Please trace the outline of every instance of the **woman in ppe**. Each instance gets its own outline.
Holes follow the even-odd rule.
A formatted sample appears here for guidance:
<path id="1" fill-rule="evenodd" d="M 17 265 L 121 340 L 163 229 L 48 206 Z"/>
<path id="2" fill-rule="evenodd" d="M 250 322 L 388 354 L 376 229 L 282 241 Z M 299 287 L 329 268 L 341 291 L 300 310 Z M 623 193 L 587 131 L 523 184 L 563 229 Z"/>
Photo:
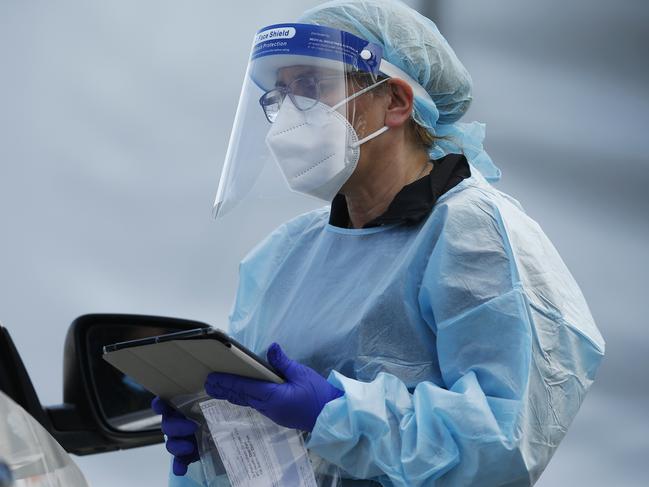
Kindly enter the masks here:
<path id="1" fill-rule="evenodd" d="M 281 24 L 262 29 L 256 36 L 214 208 L 218 218 L 264 191 L 265 183 L 325 200 L 331 205 L 300 215 L 280 226 L 243 260 L 230 330 L 236 339 L 267 359 L 288 380 L 280 386 L 223 374 L 210 374 L 205 389 L 211 396 L 254 408 L 281 425 L 308 431 L 307 448 L 342 470 L 345 485 L 422 486 L 445 485 L 531 485 L 538 479 L 565 434 L 596 374 L 605 346 L 577 284 L 547 237 L 516 200 L 492 187 L 501 174 L 482 147 L 484 126 L 459 122 L 471 102 L 471 78 L 433 23 L 399 2 L 342 0 L 326 3 L 305 13 L 298 24 Z M 174 474 L 182 474 L 198 455 L 186 420 L 158 404 L 171 453 L 175 453 Z M 172 485 L 193 485 L 189 477 L 171 476 Z"/>

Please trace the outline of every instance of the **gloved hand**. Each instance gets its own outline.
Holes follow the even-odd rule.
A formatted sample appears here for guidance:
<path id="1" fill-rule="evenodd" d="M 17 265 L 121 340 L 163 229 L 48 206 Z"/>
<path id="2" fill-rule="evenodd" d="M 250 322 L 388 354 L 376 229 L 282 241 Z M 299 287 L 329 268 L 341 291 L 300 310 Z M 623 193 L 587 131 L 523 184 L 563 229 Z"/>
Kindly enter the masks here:
<path id="1" fill-rule="evenodd" d="M 285 378 L 285 383 L 281 384 L 251 379 L 235 375 L 215 372 L 208 375 L 205 385 L 206 392 L 214 398 L 227 400 L 234 404 L 252 407 L 278 424 L 289 428 L 312 431 L 318 416 L 327 402 L 342 396 L 343 392 L 329 383 L 315 371 L 288 358 L 278 344 L 274 343 L 268 348 L 267 359 L 271 366 Z"/>
<path id="2" fill-rule="evenodd" d="M 200 459 L 197 444 L 194 434 L 198 426 L 196 423 L 188 419 L 181 413 L 174 409 L 160 398 L 155 396 L 151 404 L 152 409 L 158 414 L 162 414 L 162 431 L 167 436 L 166 445 L 167 450 L 174 456 L 173 467 L 173 473 L 177 476 L 181 476 L 186 474 L 189 464 Z"/>

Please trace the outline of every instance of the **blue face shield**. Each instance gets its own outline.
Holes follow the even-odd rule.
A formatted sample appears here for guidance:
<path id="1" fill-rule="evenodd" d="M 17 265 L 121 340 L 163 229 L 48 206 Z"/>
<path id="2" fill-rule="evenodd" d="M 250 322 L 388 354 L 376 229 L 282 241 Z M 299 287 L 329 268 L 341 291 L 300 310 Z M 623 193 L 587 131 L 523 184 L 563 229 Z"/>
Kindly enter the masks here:
<path id="1" fill-rule="evenodd" d="M 355 100 L 361 96 L 370 98 L 376 94 L 373 88 L 393 76 L 402 79 L 410 85 L 416 97 L 431 100 L 428 94 L 410 75 L 383 59 L 381 47 L 345 31 L 309 24 L 278 24 L 261 29 L 255 37 L 214 205 L 214 217 L 224 216 L 250 195 L 259 201 L 283 200 L 288 206 L 292 198 L 298 200 L 306 195 L 330 202 L 354 170 L 363 143 L 386 131 L 382 125 L 366 133 L 358 133 L 355 127 L 365 127 L 364 113 L 356 109 Z"/>

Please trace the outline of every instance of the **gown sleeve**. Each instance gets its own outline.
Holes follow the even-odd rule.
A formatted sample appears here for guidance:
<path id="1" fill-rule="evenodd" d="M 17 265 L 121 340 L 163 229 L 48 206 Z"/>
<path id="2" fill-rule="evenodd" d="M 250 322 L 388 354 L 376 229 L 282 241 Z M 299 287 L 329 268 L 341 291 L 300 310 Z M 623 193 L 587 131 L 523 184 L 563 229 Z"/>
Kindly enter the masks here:
<path id="1" fill-rule="evenodd" d="M 423 323 L 435 332 L 437 357 L 445 386 L 421 381 L 412 391 L 396 376 L 381 372 L 372 382 L 360 382 L 333 371 L 327 379 L 346 394 L 327 404 L 319 416 L 306 446 L 355 477 L 376 480 L 385 485 L 403 486 L 480 485 L 533 485 L 549 460 L 573 418 L 601 360 L 604 348 L 583 334 L 575 320 L 592 320 L 587 310 L 580 316 L 574 309 L 587 309 L 586 304 L 562 303 L 560 295 L 580 300 L 581 294 L 554 249 L 535 223 L 525 230 L 530 247 L 522 249 L 525 255 L 515 255 L 509 235 L 518 229 L 505 224 L 499 211 L 487 202 L 436 210 L 442 212 L 440 228 L 433 231 L 435 240 L 419 289 L 418 303 Z"/>

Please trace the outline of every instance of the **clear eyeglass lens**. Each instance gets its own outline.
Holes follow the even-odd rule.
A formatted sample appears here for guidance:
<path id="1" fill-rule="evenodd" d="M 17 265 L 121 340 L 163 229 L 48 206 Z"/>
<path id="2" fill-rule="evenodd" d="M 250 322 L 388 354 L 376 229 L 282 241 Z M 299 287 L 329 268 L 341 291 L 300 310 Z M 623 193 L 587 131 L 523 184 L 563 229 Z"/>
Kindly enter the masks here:
<path id="1" fill-rule="evenodd" d="M 278 105 L 274 105 L 265 108 L 265 113 L 267 118 L 270 123 L 273 123 L 275 120 L 279 111 L 279 107 Z"/>
<path id="2" fill-rule="evenodd" d="M 286 95 L 286 93 L 282 90 L 276 89 L 268 92 L 261 97 L 260 103 L 269 122 L 273 123 L 275 119 L 283 101 Z"/>
<path id="3" fill-rule="evenodd" d="M 293 80 L 286 88 L 279 88 L 271 90 L 264 94 L 260 99 L 260 103 L 269 122 L 274 122 L 287 94 L 293 103 L 299 110 L 304 111 L 308 110 L 314 107 L 320 99 L 321 93 L 320 81 L 313 77 L 304 77 Z"/>
<path id="4" fill-rule="evenodd" d="M 298 78 L 291 82 L 288 88 L 292 100 L 298 109 L 303 111 L 312 108 L 318 101 L 320 97 L 319 88 L 319 83 L 313 77 L 306 77 L 304 78 Z"/>

